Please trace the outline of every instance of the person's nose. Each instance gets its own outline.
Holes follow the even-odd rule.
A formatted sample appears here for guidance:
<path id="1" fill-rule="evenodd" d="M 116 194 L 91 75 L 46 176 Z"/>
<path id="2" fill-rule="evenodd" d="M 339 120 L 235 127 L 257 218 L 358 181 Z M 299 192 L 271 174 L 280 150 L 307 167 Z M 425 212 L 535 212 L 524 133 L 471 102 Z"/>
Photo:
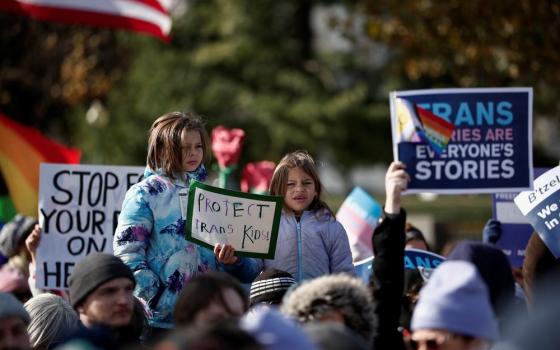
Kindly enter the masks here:
<path id="1" fill-rule="evenodd" d="M 122 305 L 127 304 L 131 304 L 133 299 L 132 293 L 130 291 L 126 290 L 127 291 L 122 291 L 118 293 L 117 299 L 118 303 Z"/>

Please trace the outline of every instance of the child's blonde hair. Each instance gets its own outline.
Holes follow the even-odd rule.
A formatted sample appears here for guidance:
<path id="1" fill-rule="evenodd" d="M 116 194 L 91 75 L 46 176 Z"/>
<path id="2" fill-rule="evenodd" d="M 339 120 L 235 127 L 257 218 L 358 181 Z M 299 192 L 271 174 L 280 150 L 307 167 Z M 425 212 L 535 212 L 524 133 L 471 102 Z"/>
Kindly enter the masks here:
<path id="1" fill-rule="evenodd" d="M 194 131 L 199 131 L 203 149 L 203 163 L 209 159 L 209 138 L 201 118 L 193 113 L 189 112 L 170 112 L 158 118 L 152 125 L 149 132 L 147 163 L 148 167 L 153 170 L 161 169 L 168 177 L 174 179 L 183 173 L 182 154 L 182 142 L 181 138 L 183 130 Z"/>
<path id="2" fill-rule="evenodd" d="M 295 168 L 299 168 L 311 177 L 314 182 L 317 195 L 310 204 L 308 210 L 314 211 L 318 211 L 325 208 L 330 214 L 334 216 L 333 212 L 325 202 L 321 199 L 322 185 L 316 169 L 315 162 L 309 153 L 303 150 L 298 150 L 293 152 L 286 154 L 278 164 L 275 170 L 270 184 L 269 191 L 270 195 L 284 196 L 287 190 L 287 186 L 289 171 Z"/>

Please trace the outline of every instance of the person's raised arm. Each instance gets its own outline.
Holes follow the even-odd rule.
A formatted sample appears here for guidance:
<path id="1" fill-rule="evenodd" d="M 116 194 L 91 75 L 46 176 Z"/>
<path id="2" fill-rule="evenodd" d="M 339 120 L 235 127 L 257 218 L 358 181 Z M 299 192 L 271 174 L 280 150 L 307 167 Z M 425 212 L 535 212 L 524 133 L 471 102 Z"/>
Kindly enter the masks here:
<path id="1" fill-rule="evenodd" d="M 401 162 L 396 161 L 391 163 L 387 171 L 385 179 L 386 198 L 384 211 L 388 214 L 399 214 L 401 207 L 401 202 L 402 192 L 406 190 L 411 179 L 405 169 L 406 165 Z"/>
<path id="2" fill-rule="evenodd" d="M 384 213 L 384 218 L 376 228 L 372 238 L 372 243 L 375 257 L 372 269 L 373 294 L 376 302 L 375 311 L 378 318 L 377 332 L 374 338 L 375 349 L 405 349 L 402 335 L 398 330 L 401 305 L 401 298 L 404 286 L 404 256 L 406 212 L 401 207 L 401 201 L 402 193 L 407 187 L 410 179 L 405 170 L 405 165 L 400 162 L 392 162 L 388 169 L 385 177 L 386 199 Z"/>

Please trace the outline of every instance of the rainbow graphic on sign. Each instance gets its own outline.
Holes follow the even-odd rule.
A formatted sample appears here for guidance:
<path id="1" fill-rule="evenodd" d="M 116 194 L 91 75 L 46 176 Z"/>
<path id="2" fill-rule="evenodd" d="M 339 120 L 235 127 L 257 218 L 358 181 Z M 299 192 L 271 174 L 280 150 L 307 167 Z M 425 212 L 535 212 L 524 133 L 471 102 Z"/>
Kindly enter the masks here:
<path id="1" fill-rule="evenodd" d="M 403 98 L 396 98 L 397 126 L 397 131 L 400 142 L 424 142 L 430 145 L 437 154 L 441 154 L 446 148 L 454 132 L 455 126 L 444 118 L 438 116 L 430 111 L 419 106 Z"/>

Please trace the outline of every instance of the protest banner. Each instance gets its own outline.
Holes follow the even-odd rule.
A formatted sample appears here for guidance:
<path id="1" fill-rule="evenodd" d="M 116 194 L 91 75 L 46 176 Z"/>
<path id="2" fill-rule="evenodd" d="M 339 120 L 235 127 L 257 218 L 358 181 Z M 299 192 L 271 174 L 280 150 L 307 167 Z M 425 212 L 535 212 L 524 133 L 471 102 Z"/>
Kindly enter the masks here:
<path id="1" fill-rule="evenodd" d="M 528 220 L 555 257 L 560 258 L 560 197 L 560 166 L 557 166 L 537 178 L 534 182 L 533 190 L 519 193 L 513 200 L 522 213 Z"/>
<path id="2" fill-rule="evenodd" d="M 40 288 L 63 290 L 68 287 L 68 279 L 75 264 L 91 252 L 100 251 L 112 254 L 112 241 L 123 199 L 128 188 L 140 180 L 143 175 L 144 167 L 55 164 L 42 163 L 40 167 L 39 208 L 39 222 L 43 230 L 40 244 L 37 251 L 36 286 Z"/>
<path id="3" fill-rule="evenodd" d="M 336 215 L 337 220 L 342 224 L 348 236 L 354 261 L 363 259 L 373 254 L 372 245 L 372 234 L 382 213 L 382 207 L 376 200 L 360 187 L 355 187 L 341 205 Z"/>
<path id="4" fill-rule="evenodd" d="M 236 250 L 235 255 L 269 259 L 274 259 L 279 225 L 283 201 L 281 196 L 267 196 L 229 190 L 211 186 L 198 182 L 193 181 L 190 186 L 188 196 L 187 222 L 185 228 L 186 239 L 213 250 L 215 243 L 224 243 L 231 244 Z"/>
<path id="5" fill-rule="evenodd" d="M 531 189 L 533 177 L 532 168 L 532 88 L 477 88 L 475 89 L 446 89 L 399 91 L 390 93 L 390 100 L 394 158 L 405 163 L 411 179 L 406 193 L 430 192 L 448 194 L 475 193 L 514 192 Z"/>
<path id="6" fill-rule="evenodd" d="M 430 271 L 434 269 L 445 260 L 445 258 L 437 254 L 427 251 L 412 248 L 408 249 L 405 249 L 404 264 L 405 269 L 420 269 L 422 276 L 429 275 L 426 270 Z M 374 256 L 359 261 L 354 264 L 356 275 L 360 278 L 367 282 L 369 282 L 372 273 L 373 265 L 375 262 Z"/>
<path id="7" fill-rule="evenodd" d="M 496 193 L 492 195 L 493 218 L 500 222 L 501 235 L 495 245 L 501 249 L 508 258 L 512 267 L 522 267 L 525 254 L 525 249 L 531 234 L 535 230 L 514 203 L 514 199 L 519 193 L 515 192 L 507 193 Z M 534 177 L 538 177 L 548 170 L 548 168 L 534 168 Z"/>

